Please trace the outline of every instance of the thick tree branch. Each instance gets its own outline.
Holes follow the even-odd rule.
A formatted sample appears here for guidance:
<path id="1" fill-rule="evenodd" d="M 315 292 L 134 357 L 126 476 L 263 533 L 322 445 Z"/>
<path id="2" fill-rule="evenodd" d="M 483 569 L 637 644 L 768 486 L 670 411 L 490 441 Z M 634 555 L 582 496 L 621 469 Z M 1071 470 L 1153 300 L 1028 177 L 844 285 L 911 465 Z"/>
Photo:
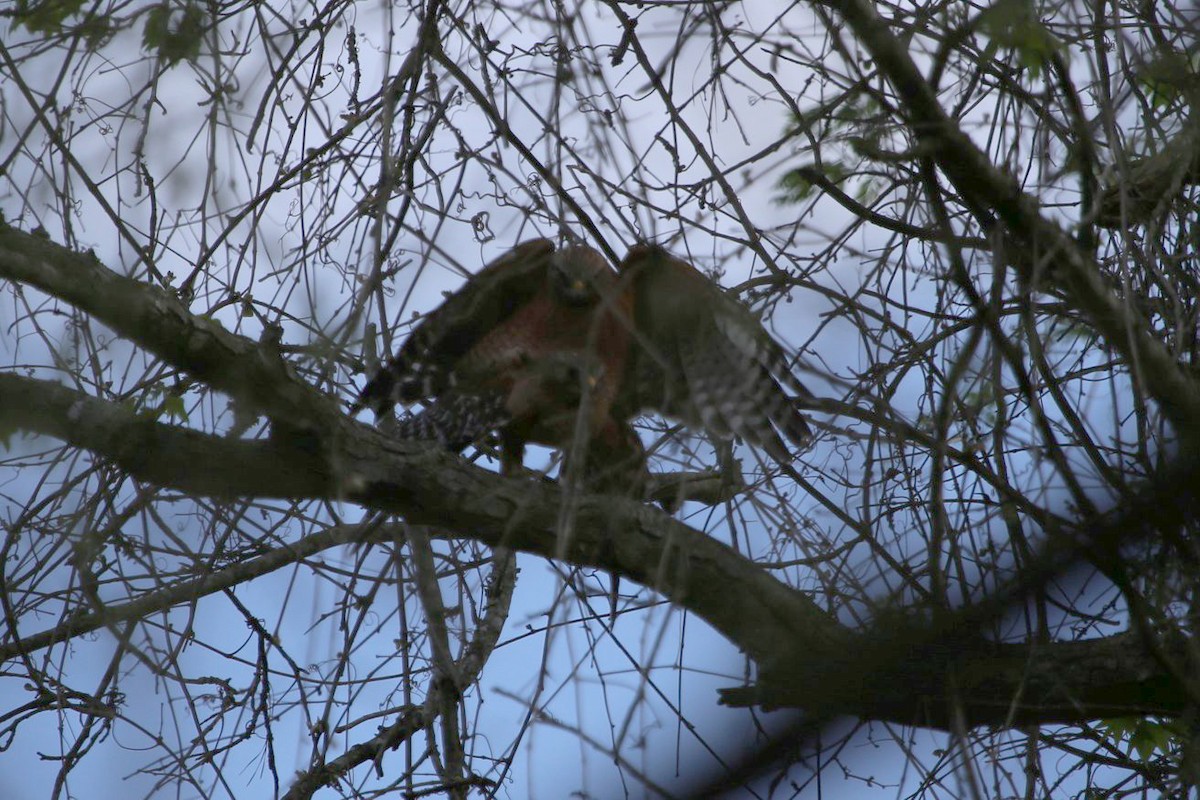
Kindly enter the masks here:
<path id="1" fill-rule="evenodd" d="M 45 381 L 0 374 L 0 402 L 8 426 L 51 435 L 113 461 L 137 480 L 190 493 L 225 498 L 240 496 L 345 500 L 404 516 L 410 523 L 436 526 L 494 546 L 506 546 L 549 557 L 556 551 L 558 511 L 565 498 L 556 485 L 525 478 L 505 478 L 426 444 L 392 440 L 373 428 L 342 418 L 315 448 L 307 437 L 259 442 L 226 439 L 144 419 L 132 410 Z M 604 568 L 653 588 L 704 617 L 757 660 L 769 660 L 781 641 L 798 634 L 816 652 L 827 651 L 846 634 L 804 595 L 781 584 L 762 569 L 724 545 L 654 509 L 623 498 L 587 497 L 580 501 L 570 559 L 573 563 Z"/>
<path id="2" fill-rule="evenodd" d="M 0 276 L 31 285 L 90 314 L 126 339 L 135 342 L 175 366 L 258 412 L 301 429 L 318 429 L 338 414 L 337 404 L 297 378 L 287 362 L 258 343 L 227 331 L 217 321 L 191 314 L 172 293 L 114 273 L 98 261 L 94 254 L 74 252 L 36 234 L 24 233 L 0 221 Z"/>
<path id="3" fill-rule="evenodd" d="M 820 714 L 843 714 L 944 727 L 956 702 L 970 721 L 998 725 L 1032 721 L 1064 721 L 1135 713 L 1179 714 L 1184 707 L 1183 689 L 1127 634 L 1100 641 L 1046 645 L 991 645 L 974 638 L 918 630 L 893 633 L 881 644 L 879 631 L 853 632 L 836 624 L 802 593 L 789 588 L 729 548 L 651 508 L 616 498 L 585 497 L 580 501 L 570 562 L 604 569 L 651 587 L 702 617 L 757 661 L 770 680 L 763 687 L 726 693 L 727 702 L 798 706 Z M 9 423 L 56 436 L 109 458 L 140 480 L 193 493 L 339 499 L 330 474 L 343 474 L 344 499 L 434 525 L 437 536 L 453 535 L 551 557 L 557 546 L 556 524 L 562 495 L 555 485 L 496 475 L 433 448 L 392 441 L 367 426 L 346 422 L 338 440 L 343 444 L 325 460 L 302 443 L 233 441 L 143 419 L 130 410 L 43 381 L 0 375 L 0 408 L 10 409 Z M 119 621 L 132 620 L 224 589 L 366 535 L 387 540 L 404 533 L 385 525 L 367 534 L 358 526 L 327 530 L 195 580 L 181 583 L 105 609 L 104 614 L 77 613 L 50 630 L 0 645 L 0 659 L 35 650 Z M 1063 660 L 1072 661 L 1072 682 L 1061 684 Z M 13 408 L 39 409 L 11 414 Z"/>

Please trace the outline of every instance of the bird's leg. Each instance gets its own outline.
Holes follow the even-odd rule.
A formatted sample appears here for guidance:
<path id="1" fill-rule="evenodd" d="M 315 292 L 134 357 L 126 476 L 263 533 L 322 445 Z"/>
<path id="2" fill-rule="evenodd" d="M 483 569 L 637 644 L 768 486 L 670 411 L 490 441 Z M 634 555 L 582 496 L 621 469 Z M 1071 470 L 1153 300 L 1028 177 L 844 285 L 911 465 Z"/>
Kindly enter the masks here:
<path id="1" fill-rule="evenodd" d="M 523 439 L 502 434 L 500 444 L 500 471 L 502 475 L 510 477 L 519 474 L 522 468 L 525 449 L 525 445 Z"/>
<path id="2" fill-rule="evenodd" d="M 599 433 L 595 439 L 581 443 L 577 442 L 565 453 L 561 471 L 570 499 L 574 500 L 586 484 L 589 491 L 605 490 L 608 482 L 614 478 L 614 470 L 617 478 L 623 477 L 628 465 L 619 459 L 612 459 L 603 444 Z M 609 601 L 609 625 L 615 624 L 619 595 L 620 579 L 616 572 L 610 572 Z M 565 554 L 565 545 L 569 543 L 569 529 L 564 526 L 560 531 L 560 536 L 563 540 L 562 546 Z M 607 547 L 611 549 L 613 532 L 609 530 Z"/>
<path id="3" fill-rule="evenodd" d="M 564 453 L 560 471 L 560 484 L 563 489 L 563 501 L 560 505 L 557 524 L 557 541 L 555 557 L 560 560 L 565 560 L 573 535 L 573 529 L 582 476 L 586 470 L 586 440 L 582 443 L 575 441 Z"/>
<path id="4" fill-rule="evenodd" d="M 383 433 L 389 436 L 396 436 L 401 427 L 400 421 L 395 413 L 391 409 L 385 413 L 376 415 L 375 423 L 378 429 Z"/>
<path id="5" fill-rule="evenodd" d="M 719 470 L 722 480 L 722 489 L 739 489 L 745 485 L 740 462 L 734 457 L 732 440 L 714 438 L 713 443 Z"/>

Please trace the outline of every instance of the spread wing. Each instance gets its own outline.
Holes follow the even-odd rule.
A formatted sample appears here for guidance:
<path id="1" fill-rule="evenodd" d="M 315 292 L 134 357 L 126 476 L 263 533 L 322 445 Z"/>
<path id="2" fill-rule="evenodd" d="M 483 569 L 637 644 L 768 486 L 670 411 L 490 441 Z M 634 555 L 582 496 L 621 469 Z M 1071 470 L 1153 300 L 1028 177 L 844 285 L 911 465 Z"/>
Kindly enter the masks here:
<path id="1" fill-rule="evenodd" d="M 389 413 L 396 403 L 410 404 L 418 400 L 437 396 L 452 386 L 456 379 L 455 370 L 458 363 L 487 337 L 533 300 L 547 286 L 547 271 L 555 247 L 548 239 L 538 239 L 520 244 L 488 265 L 425 317 L 394 356 L 368 382 L 350 408 L 352 413 L 369 405 L 379 416 Z"/>
<path id="2" fill-rule="evenodd" d="M 764 448 L 776 459 L 791 460 L 780 434 L 799 447 L 811 439 L 811 432 L 796 403 L 813 396 L 789 370 L 785 352 L 748 309 L 688 263 L 655 246 L 641 245 L 631 249 L 620 267 L 634 294 L 635 349 L 629 387 L 620 406 L 625 410 L 651 410 L 678 418 L 723 439 L 736 435 Z M 791 397 L 781 383 L 796 394 Z"/>

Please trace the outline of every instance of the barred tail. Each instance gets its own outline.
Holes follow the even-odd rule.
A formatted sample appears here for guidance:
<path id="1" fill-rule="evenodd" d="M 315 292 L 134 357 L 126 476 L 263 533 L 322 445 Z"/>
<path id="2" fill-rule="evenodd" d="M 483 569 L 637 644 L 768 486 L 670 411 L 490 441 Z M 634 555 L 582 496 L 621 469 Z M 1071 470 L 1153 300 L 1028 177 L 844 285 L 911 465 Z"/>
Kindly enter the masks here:
<path id="1" fill-rule="evenodd" d="M 436 396 L 454 386 L 454 377 L 438 365 L 423 361 L 408 362 L 396 360 L 379 369 L 364 387 L 349 408 L 351 415 L 368 406 L 375 412 L 377 419 L 390 413 L 397 403 L 408 405 L 418 401 Z"/>
<path id="2" fill-rule="evenodd" d="M 409 415 L 399 420 L 391 432 L 398 439 L 437 441 L 450 451 L 457 452 L 471 444 L 481 442 L 490 434 L 511 421 L 511 416 L 506 408 L 504 396 L 499 392 L 485 395 L 452 395 L 439 399 L 419 413 Z"/>

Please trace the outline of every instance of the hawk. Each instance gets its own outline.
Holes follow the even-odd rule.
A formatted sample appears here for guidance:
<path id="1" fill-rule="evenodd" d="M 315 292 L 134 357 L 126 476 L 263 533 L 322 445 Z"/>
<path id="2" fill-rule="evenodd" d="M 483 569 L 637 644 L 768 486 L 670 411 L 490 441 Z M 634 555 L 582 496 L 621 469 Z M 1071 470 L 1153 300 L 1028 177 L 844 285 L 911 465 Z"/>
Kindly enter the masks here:
<path id="1" fill-rule="evenodd" d="M 623 419 L 645 410 L 653 410 L 705 430 L 721 441 L 736 435 L 761 448 L 777 460 L 788 463 L 792 457 L 783 439 L 801 447 L 811 439 L 811 430 L 795 404 L 814 397 L 790 371 L 785 352 L 744 305 L 689 264 L 655 245 L 642 244 L 632 247 L 619 266 L 622 283 L 632 297 L 634 345 L 629 362 L 630 371 L 613 414 Z M 797 397 L 791 398 L 781 384 L 785 384 Z"/>
<path id="2" fill-rule="evenodd" d="M 506 469 L 520 463 L 526 442 L 586 452 L 585 472 L 605 471 L 616 476 L 609 485 L 630 484 L 630 474 L 645 475 L 645 451 L 629 420 L 646 410 L 676 418 L 723 441 L 738 435 L 785 464 L 792 458 L 785 440 L 802 447 L 812 435 L 796 405 L 813 397 L 788 368 L 786 353 L 743 304 L 686 262 L 654 245 L 633 246 L 615 273 L 599 252 L 582 244 L 557 249 L 548 239 L 522 243 L 491 263 L 422 320 L 392 359 L 369 381 L 350 410 L 370 406 L 379 415 L 389 414 L 395 404 L 425 403 L 423 412 L 400 422 L 397 432 L 401 437 L 435 439 L 456 451 L 498 432 Z"/>
<path id="3" fill-rule="evenodd" d="M 627 370 L 631 335 L 632 297 L 619 290 L 617 275 L 599 252 L 582 244 L 558 249 L 548 240 L 540 239 L 520 244 L 490 264 L 424 318 L 392 359 L 369 381 L 351 407 L 352 413 L 368 405 L 380 416 L 388 414 L 396 404 L 426 403 L 426 411 L 401 423 L 399 435 L 416 438 L 435 438 L 458 450 L 492 430 L 499 430 L 507 461 L 519 460 L 526 441 L 568 450 L 577 440 L 587 445 L 589 469 L 597 458 L 611 457 L 645 464 L 640 441 L 626 422 L 610 416 Z"/>

